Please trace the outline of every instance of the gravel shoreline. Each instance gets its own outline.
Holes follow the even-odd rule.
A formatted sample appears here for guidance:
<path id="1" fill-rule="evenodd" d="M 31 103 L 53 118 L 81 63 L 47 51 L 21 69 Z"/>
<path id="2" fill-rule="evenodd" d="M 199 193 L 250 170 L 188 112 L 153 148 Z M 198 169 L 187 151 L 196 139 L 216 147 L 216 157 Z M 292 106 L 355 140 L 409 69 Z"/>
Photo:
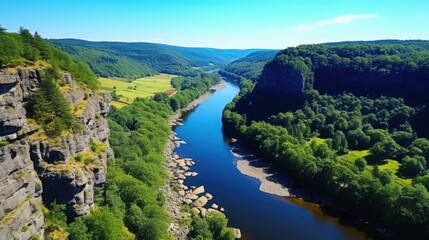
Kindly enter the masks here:
<path id="1" fill-rule="evenodd" d="M 178 172 L 179 174 L 186 173 L 182 169 L 193 165 L 191 160 L 186 160 L 187 166 L 182 166 L 178 165 L 179 157 L 173 150 L 181 144 L 186 144 L 186 142 L 180 140 L 175 132 L 171 131 L 164 154 L 166 159 L 165 166 L 170 176 L 164 190 L 166 194 L 167 202 L 167 210 L 170 214 L 172 221 L 169 226 L 169 233 L 176 239 L 183 240 L 187 239 L 187 235 L 190 231 L 184 222 L 185 218 L 189 217 L 189 213 L 183 213 L 179 210 L 184 203 L 186 191 L 188 193 L 194 189 L 189 190 L 186 186 L 183 185 L 183 179 L 177 179 Z M 169 124 L 172 128 L 177 125 L 182 125 L 181 118 L 182 114 L 193 109 L 210 97 L 213 91 L 219 90 L 225 87 L 226 82 L 222 80 L 218 84 L 214 85 L 205 93 L 198 98 L 194 100 L 185 108 L 179 110 L 174 113 L 169 120 Z M 173 186 L 180 186 L 180 191 L 175 190 Z M 198 173 L 188 172 L 190 176 L 194 176 Z"/>

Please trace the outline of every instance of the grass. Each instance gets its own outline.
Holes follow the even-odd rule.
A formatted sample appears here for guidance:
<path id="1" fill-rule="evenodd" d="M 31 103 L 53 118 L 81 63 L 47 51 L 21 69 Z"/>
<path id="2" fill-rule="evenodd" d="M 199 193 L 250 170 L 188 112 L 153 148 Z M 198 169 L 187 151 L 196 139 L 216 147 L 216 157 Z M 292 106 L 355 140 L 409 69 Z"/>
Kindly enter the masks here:
<path id="1" fill-rule="evenodd" d="M 401 165 L 402 164 L 395 160 L 386 160 L 384 165 L 379 165 L 380 172 L 381 171 L 386 169 L 389 170 L 396 175 L 394 175 L 394 181 L 400 185 L 403 186 L 407 186 L 411 185 L 412 181 L 412 179 L 405 179 L 398 176 L 397 176 L 396 172 L 397 173 Z"/>
<path id="2" fill-rule="evenodd" d="M 397 175 L 399 169 L 401 165 L 398 161 L 394 160 L 385 160 L 382 165 L 379 165 L 379 170 L 382 171 L 386 169 L 391 171 L 393 174 L 393 181 L 401 186 L 410 186 L 412 182 L 412 179 L 406 179 L 402 178 Z M 349 167 L 353 167 L 357 158 L 364 158 L 368 156 L 370 154 L 369 150 L 362 150 L 360 151 L 349 151 L 349 153 L 344 155 L 340 156 L 337 158 L 339 162 L 344 164 Z M 374 167 L 370 165 L 368 165 L 365 169 L 366 172 L 370 174 L 373 171 Z"/>
<path id="3" fill-rule="evenodd" d="M 0 148 L 5 146 L 9 144 L 9 142 L 5 140 L 1 140 L 3 141 L 0 141 Z"/>
<path id="4" fill-rule="evenodd" d="M 308 140 L 305 144 L 307 145 L 305 146 L 310 146 L 311 143 L 314 142 L 317 144 L 315 145 L 319 145 L 325 142 L 325 139 L 324 139 L 317 137 L 313 137 L 309 139 Z"/>
<path id="5" fill-rule="evenodd" d="M 170 94 L 172 88 L 171 83 L 171 79 L 176 75 L 164 74 L 160 74 L 154 76 L 146 77 L 135 80 L 129 83 L 123 79 L 111 78 L 100 78 L 100 90 L 106 92 L 112 92 L 116 86 L 116 92 L 118 96 L 122 95 L 118 101 L 113 101 L 112 104 L 114 106 L 120 108 L 129 104 L 133 102 L 135 98 L 140 97 L 146 98 L 152 96 L 157 92 L 169 92 Z"/>
<path id="6" fill-rule="evenodd" d="M 350 151 L 346 154 L 338 157 L 338 161 L 345 164 L 350 167 L 353 166 L 354 166 L 355 162 L 358 158 L 364 158 L 370 154 L 369 151 L 370 150 L 362 150 L 360 151 L 356 150 L 352 150 L 354 151 Z"/>

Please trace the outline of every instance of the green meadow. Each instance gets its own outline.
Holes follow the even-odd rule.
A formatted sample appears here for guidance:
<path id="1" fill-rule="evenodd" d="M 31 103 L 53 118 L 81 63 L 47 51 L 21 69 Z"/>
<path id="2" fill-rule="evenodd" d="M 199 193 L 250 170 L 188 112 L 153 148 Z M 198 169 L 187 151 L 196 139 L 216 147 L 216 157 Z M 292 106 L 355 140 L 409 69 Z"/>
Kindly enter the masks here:
<path id="1" fill-rule="evenodd" d="M 152 96 L 157 92 L 172 92 L 171 79 L 177 76 L 176 75 L 164 74 L 158 74 L 160 75 L 151 76 L 138 79 L 130 82 L 126 79 L 120 78 L 99 78 L 100 83 L 100 90 L 104 92 L 112 92 L 115 88 L 117 94 L 119 97 L 119 101 L 112 101 L 112 105 L 120 108 L 124 106 L 133 102 L 135 98 L 140 97 L 146 98 Z"/>

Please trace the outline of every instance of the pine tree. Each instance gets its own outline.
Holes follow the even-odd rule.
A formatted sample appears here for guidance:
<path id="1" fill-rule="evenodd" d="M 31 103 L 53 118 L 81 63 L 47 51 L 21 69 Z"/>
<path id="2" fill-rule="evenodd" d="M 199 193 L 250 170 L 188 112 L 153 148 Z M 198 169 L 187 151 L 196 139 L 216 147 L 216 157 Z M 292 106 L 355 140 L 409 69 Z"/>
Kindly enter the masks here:
<path id="1" fill-rule="evenodd" d="M 34 47 L 38 49 L 40 53 L 40 57 L 44 60 L 48 60 L 52 59 L 52 53 L 48 45 L 38 33 L 37 30 L 34 35 L 34 37 L 33 41 Z"/>
<path id="2" fill-rule="evenodd" d="M 75 129 L 77 125 L 73 116 L 71 113 L 69 104 L 65 100 L 61 94 L 55 81 L 58 76 L 55 70 L 49 69 L 44 72 L 41 82 L 40 81 L 39 89 L 33 97 L 31 102 L 32 108 L 30 115 L 40 123 L 44 128 L 48 135 L 57 135 L 66 129 Z"/>

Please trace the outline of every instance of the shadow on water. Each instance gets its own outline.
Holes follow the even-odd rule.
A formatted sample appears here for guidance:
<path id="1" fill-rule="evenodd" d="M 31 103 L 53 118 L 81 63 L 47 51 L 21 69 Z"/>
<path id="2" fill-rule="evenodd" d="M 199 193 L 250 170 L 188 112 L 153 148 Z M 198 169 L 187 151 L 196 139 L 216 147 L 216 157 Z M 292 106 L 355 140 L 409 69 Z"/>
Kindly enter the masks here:
<path id="1" fill-rule="evenodd" d="M 185 180 L 186 186 L 205 186 L 206 191 L 211 193 L 215 199 L 207 204 L 215 203 L 225 208 L 225 213 L 229 219 L 230 226 L 240 228 L 242 233 L 242 239 L 248 240 L 267 239 L 335 239 L 345 240 L 354 239 L 378 239 L 381 237 L 366 232 L 365 226 L 355 217 L 336 212 L 336 208 L 328 205 L 320 206 L 317 201 L 310 201 L 297 198 L 284 198 L 259 191 L 260 183 L 257 179 L 244 175 L 238 170 L 236 165 L 238 160 L 243 159 L 230 152 L 235 149 L 231 143 L 231 139 L 225 136 L 222 131 L 221 115 L 224 107 L 238 92 L 238 87 L 228 83 L 224 89 L 218 91 L 203 103 L 194 109 L 183 113 L 182 118 L 184 125 L 174 128 L 180 138 L 188 143 L 174 150 L 182 157 L 191 157 L 196 163 L 190 170 L 200 173 L 196 176 Z M 238 152 L 250 158 L 254 166 L 267 166 L 266 171 L 271 174 L 270 180 L 287 184 L 291 187 L 292 194 L 298 195 L 300 188 L 294 188 L 295 183 L 282 174 L 275 171 L 268 163 L 261 161 L 256 161 L 258 158 L 240 148 L 244 152 Z"/>
<path id="2" fill-rule="evenodd" d="M 232 142 L 230 138 L 224 137 L 225 142 L 229 144 L 233 153 L 241 156 L 241 158 L 249 161 L 249 166 L 257 168 L 263 168 L 265 173 L 271 175 L 265 178 L 272 182 L 278 183 L 287 188 L 292 196 L 288 197 L 284 197 L 285 200 L 292 203 L 297 206 L 304 208 L 310 211 L 314 216 L 322 221 L 331 221 L 338 225 L 345 226 L 341 229 L 349 236 L 353 236 L 360 237 L 364 234 L 365 239 L 393 239 L 392 236 L 383 235 L 374 227 L 367 222 L 353 214 L 340 210 L 335 204 L 316 193 L 311 192 L 303 186 L 295 181 L 284 173 L 278 170 L 270 163 L 252 153 L 249 149 L 239 142 Z"/>
<path id="3" fill-rule="evenodd" d="M 343 226 L 342 231 L 344 231 L 348 236 L 352 236 L 356 234 L 356 229 L 360 229 L 358 231 L 364 233 L 367 239 L 381 239 L 379 240 L 393 239 L 390 237 L 384 236 L 379 233 L 376 228 L 372 227 L 368 223 L 352 214 L 349 214 L 341 210 L 334 205 L 325 205 L 307 201 L 302 198 L 290 197 L 283 198 L 288 201 L 293 203 L 298 206 L 309 210 L 313 215 L 319 219 L 326 221 L 332 221 L 336 224 Z"/>

